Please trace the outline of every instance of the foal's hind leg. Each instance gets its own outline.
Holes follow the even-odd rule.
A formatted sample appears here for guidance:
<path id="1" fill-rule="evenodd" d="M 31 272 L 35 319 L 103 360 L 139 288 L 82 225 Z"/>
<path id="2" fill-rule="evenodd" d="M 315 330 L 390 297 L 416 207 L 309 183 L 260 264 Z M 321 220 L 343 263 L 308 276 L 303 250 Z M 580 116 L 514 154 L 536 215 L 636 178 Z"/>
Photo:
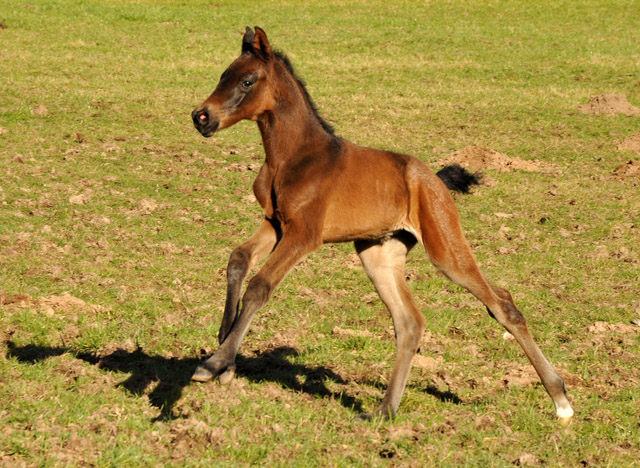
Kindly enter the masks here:
<path id="1" fill-rule="evenodd" d="M 515 305 L 508 291 L 492 286 L 484 277 L 480 271 L 461 230 L 457 211 L 448 193 L 443 195 L 435 185 L 428 188 L 423 187 L 420 217 L 423 244 L 434 264 L 454 282 L 467 289 L 485 305 L 492 316 L 513 335 L 523 349 L 539 376 L 546 390 L 553 400 L 556 408 L 556 415 L 564 422 L 568 422 L 573 415 L 573 410 L 566 396 L 564 382 L 544 356 L 530 335 L 524 317 Z"/>
<path id="2" fill-rule="evenodd" d="M 418 348 L 424 330 L 425 320 L 412 298 L 405 280 L 404 267 L 407 253 L 416 242 L 415 238 L 406 232 L 401 232 L 392 238 L 373 242 L 358 241 L 355 245 L 365 270 L 372 281 L 379 295 L 392 315 L 396 334 L 397 350 L 397 358 L 384 399 L 374 415 L 387 418 L 395 416 L 409 376 L 412 359 Z M 373 415 L 362 415 L 367 419 Z"/>

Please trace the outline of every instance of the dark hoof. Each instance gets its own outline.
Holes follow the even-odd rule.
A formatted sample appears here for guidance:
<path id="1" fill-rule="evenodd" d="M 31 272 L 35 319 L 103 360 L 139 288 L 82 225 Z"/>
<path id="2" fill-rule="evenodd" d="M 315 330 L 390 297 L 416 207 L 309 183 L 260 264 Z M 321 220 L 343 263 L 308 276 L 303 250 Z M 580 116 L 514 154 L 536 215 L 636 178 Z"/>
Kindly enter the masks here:
<path id="1" fill-rule="evenodd" d="M 212 380 L 214 376 L 210 371 L 205 368 L 199 365 L 195 372 L 192 376 L 191 379 L 192 381 L 203 382 L 208 382 Z"/>

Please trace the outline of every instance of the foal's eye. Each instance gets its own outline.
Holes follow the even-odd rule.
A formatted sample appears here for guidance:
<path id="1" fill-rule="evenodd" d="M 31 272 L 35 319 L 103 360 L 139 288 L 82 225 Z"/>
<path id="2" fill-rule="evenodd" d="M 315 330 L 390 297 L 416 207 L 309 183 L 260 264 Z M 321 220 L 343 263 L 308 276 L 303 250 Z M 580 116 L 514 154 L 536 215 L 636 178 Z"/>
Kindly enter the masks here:
<path id="1" fill-rule="evenodd" d="M 253 86 L 253 82 L 246 80 L 247 81 L 243 81 L 242 84 L 243 88 L 248 89 L 252 87 Z"/>

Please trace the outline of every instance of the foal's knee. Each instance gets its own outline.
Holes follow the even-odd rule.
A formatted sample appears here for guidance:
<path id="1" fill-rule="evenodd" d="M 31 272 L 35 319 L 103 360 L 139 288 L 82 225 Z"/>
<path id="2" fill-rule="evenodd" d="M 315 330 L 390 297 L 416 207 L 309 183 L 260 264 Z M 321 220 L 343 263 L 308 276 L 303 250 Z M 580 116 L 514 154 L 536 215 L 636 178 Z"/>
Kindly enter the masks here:
<path id="1" fill-rule="evenodd" d="M 229 282 L 237 281 L 243 278 L 248 270 L 251 258 L 251 254 L 247 250 L 242 247 L 237 247 L 230 255 L 227 268 L 227 277 Z"/>
<path id="2" fill-rule="evenodd" d="M 515 305 L 511 302 L 507 302 L 504 306 L 507 313 L 507 317 L 509 324 L 516 326 L 522 327 L 526 327 L 526 320 L 524 316 Z"/>

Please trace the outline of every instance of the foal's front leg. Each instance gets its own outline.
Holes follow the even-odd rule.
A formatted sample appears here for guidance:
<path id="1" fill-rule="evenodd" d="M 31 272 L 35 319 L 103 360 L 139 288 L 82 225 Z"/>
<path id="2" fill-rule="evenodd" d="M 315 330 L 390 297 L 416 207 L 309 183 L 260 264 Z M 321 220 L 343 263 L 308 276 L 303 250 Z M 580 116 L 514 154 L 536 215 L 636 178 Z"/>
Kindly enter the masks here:
<path id="1" fill-rule="evenodd" d="M 227 268 L 227 293 L 224 313 L 218 336 L 219 345 L 223 343 L 236 318 L 239 308 L 240 296 L 243 282 L 249 269 L 273 251 L 274 248 L 278 241 L 278 233 L 271 221 L 265 219 L 262 224 L 252 237 L 233 251 L 230 256 Z"/>
<path id="2" fill-rule="evenodd" d="M 315 242 L 313 237 L 304 230 L 300 230 L 290 227 L 277 244 L 275 250 L 262 268 L 250 281 L 242 300 L 242 306 L 224 339 L 216 353 L 198 367 L 191 380 L 206 382 L 222 372 L 221 381 L 231 380 L 227 374 L 235 370 L 235 358 L 239 349 L 241 342 L 247 331 L 255 313 L 269 298 L 274 289 L 282 280 L 291 268 L 305 255 L 320 246 L 322 242 Z"/>
<path id="3" fill-rule="evenodd" d="M 218 335 L 219 345 L 224 342 L 238 315 L 240 296 L 243 282 L 249 269 L 272 251 L 277 243 L 279 238 L 278 231 L 270 221 L 265 220 L 251 238 L 235 249 L 230 256 L 227 269 L 227 292 L 224 313 Z M 193 375 L 192 380 L 205 382 L 212 379 L 213 375 L 199 367 Z M 235 374 L 235 364 L 227 368 L 220 376 L 220 383 L 225 384 L 230 383 Z"/>

